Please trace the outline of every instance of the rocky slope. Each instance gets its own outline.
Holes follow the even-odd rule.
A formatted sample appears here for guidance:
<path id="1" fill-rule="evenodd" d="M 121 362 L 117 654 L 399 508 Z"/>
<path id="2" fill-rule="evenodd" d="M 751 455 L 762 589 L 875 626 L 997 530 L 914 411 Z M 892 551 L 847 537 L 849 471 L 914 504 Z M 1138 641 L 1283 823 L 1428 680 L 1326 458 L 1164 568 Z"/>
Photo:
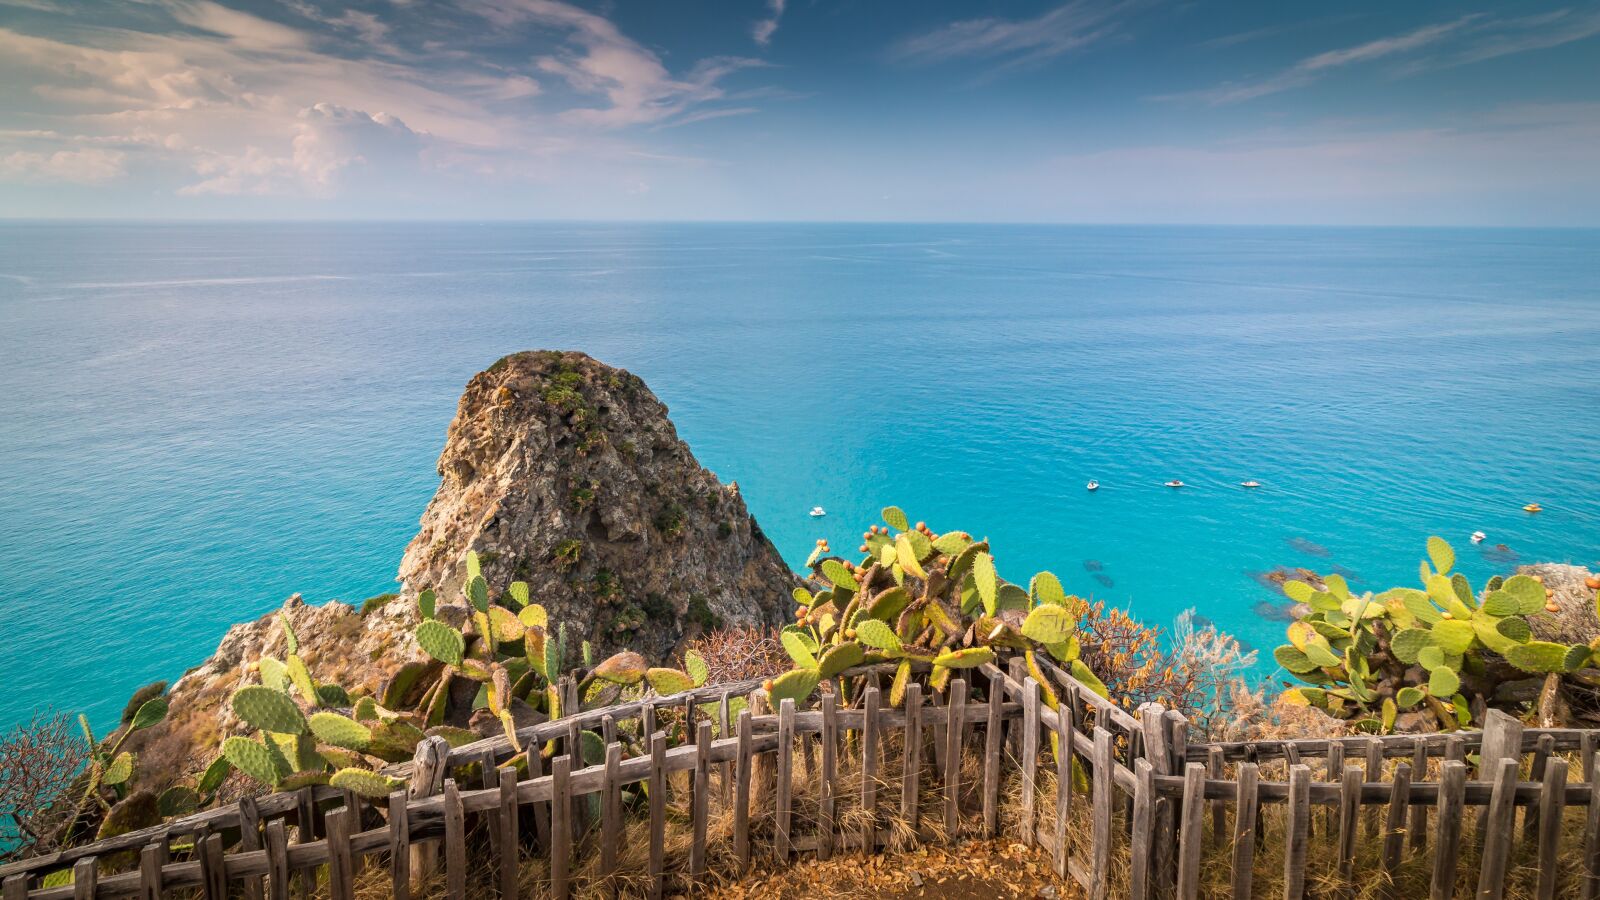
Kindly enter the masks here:
<path id="1" fill-rule="evenodd" d="M 443 601 L 459 598 L 466 550 L 476 550 L 493 593 L 516 579 L 529 582 L 531 598 L 547 606 L 553 622 L 566 622 L 573 638 L 591 639 L 600 650 L 623 645 L 657 659 L 668 655 L 683 638 L 715 625 L 782 625 L 796 580 L 746 509 L 736 485 L 724 485 L 698 463 L 667 418 L 667 410 L 636 375 L 605 366 L 582 353 L 524 352 L 502 359 L 468 383 L 438 462 L 442 482 L 400 564 L 401 606 L 422 589 L 433 588 Z"/>
<path id="2" fill-rule="evenodd" d="M 173 685 L 169 721 L 137 736 L 141 772 L 157 787 L 205 764 L 217 742 L 236 729 L 225 703 L 235 689 L 254 678 L 250 668 L 263 655 L 286 656 L 282 617 L 290 621 L 309 669 L 319 680 L 374 692 L 402 664 L 425 657 L 412 639 L 418 591 L 432 587 L 442 604 L 459 603 L 466 551 L 475 550 L 495 594 L 515 579 L 529 582 L 531 598 L 547 607 L 553 623 L 567 623 L 572 647 L 582 638 L 595 642 L 597 655 L 624 645 L 656 660 L 667 660 L 683 641 L 716 624 L 781 626 L 797 581 L 748 512 L 735 484 L 724 485 L 698 463 L 667 418 L 667 410 L 638 377 L 579 354 L 542 351 L 507 356 L 470 380 L 437 464 L 442 480 L 398 569 L 402 589 L 393 601 L 365 612 L 343 603 L 308 606 L 296 594 L 276 613 L 231 628 L 213 656 Z"/>

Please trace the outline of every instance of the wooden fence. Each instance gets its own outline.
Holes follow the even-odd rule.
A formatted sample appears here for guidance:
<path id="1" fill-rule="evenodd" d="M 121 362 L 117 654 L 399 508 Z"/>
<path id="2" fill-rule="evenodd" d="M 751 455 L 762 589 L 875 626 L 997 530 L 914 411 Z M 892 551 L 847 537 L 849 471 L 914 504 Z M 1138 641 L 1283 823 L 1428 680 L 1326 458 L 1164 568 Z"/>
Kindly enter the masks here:
<path id="1" fill-rule="evenodd" d="M 1540 898 L 1565 886 L 1592 900 L 1600 887 L 1600 781 L 1594 776 L 1598 731 L 1525 729 L 1496 712 L 1483 732 L 1191 745 L 1184 717 L 1154 704 L 1125 711 L 1045 661 L 1040 666 L 1060 704 L 1053 711 L 1018 660 L 968 671 L 931 696 L 911 684 L 901 708 L 890 708 L 876 684 L 885 668 L 865 667 L 868 686 L 843 709 L 837 681 L 806 711 L 786 700 L 773 712 L 750 681 L 586 712 L 518 732 L 526 752 L 519 756 L 502 737 L 451 749 L 439 738 L 420 744 L 413 762 L 392 768 L 408 785 L 382 801 L 367 800 L 323 786 L 242 801 L 123 836 L 0 867 L 0 900 L 186 895 L 253 900 L 317 894 L 347 900 L 362 869 L 384 865 L 397 899 L 409 900 L 421 877 L 443 870 L 446 895 L 465 900 L 472 875 L 488 866 L 502 898 L 525 892 L 524 862 L 546 860 L 539 878 L 551 896 L 627 886 L 660 897 L 669 873 L 692 881 L 707 875 L 712 809 L 721 815 L 718 850 L 740 868 L 980 834 L 1011 833 L 1049 853 L 1057 873 L 1074 878 L 1094 900 L 1110 896 L 1195 898 L 1201 892 L 1202 856 L 1226 857 L 1232 895 L 1250 897 L 1269 808 L 1282 825 L 1282 895 L 1293 900 L 1307 895 L 1307 850 L 1319 839 L 1330 845 L 1337 873 L 1355 881 L 1358 835 L 1381 843 L 1381 869 L 1359 877 L 1387 880 L 1406 857 L 1432 845 L 1432 898 L 1454 896 L 1460 847 L 1473 843 L 1479 898 L 1499 898 L 1515 842 L 1534 848 Z M 1557 861 L 1566 806 L 1586 806 L 1579 885 L 1560 885 Z M 614 880 L 628 820 L 647 820 L 648 862 L 642 879 Z M 584 765 L 582 731 L 599 732 L 604 759 Z M 686 851 L 668 852 L 668 827 L 689 828 Z M 44 875 L 69 868 L 73 882 L 45 888 Z M 1581 782 L 1569 783 L 1569 754 L 1580 760 Z M 1523 757 L 1531 756 L 1532 781 L 1521 780 Z M 733 715 L 734 700 L 749 692 L 750 705 Z"/>

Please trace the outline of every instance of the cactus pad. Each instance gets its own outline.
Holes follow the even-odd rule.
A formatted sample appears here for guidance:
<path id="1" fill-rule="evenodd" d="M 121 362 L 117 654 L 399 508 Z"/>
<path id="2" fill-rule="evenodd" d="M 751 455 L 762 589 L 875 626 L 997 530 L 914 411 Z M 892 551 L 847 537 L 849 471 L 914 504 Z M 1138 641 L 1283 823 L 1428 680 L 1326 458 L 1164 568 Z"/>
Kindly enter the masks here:
<path id="1" fill-rule="evenodd" d="M 822 574 L 835 586 L 849 590 L 853 592 L 858 586 L 855 576 L 842 562 L 829 558 L 822 563 Z"/>
<path id="2" fill-rule="evenodd" d="M 649 668 L 646 673 L 646 679 L 658 695 L 666 696 L 685 692 L 694 689 L 694 683 L 689 675 L 679 670 L 668 668 Z"/>
<path id="3" fill-rule="evenodd" d="M 859 664 L 864 660 L 865 652 L 861 645 L 855 642 L 847 642 L 830 647 L 821 657 L 818 664 L 820 678 L 831 678 L 843 671 Z"/>
<path id="4" fill-rule="evenodd" d="M 710 678 L 709 666 L 703 656 L 693 649 L 684 652 L 684 667 L 696 687 L 704 686 Z"/>
<path id="5" fill-rule="evenodd" d="M 1028 615 L 1021 628 L 1021 632 L 1023 636 L 1041 644 L 1058 644 L 1064 642 L 1076 630 L 1076 619 L 1068 609 L 1061 605 L 1052 602 L 1034 608 Z"/>
<path id="6" fill-rule="evenodd" d="M 804 640 L 794 631 L 783 631 L 780 636 L 780 642 L 796 666 L 803 668 L 816 668 L 817 660 Z"/>
<path id="7" fill-rule="evenodd" d="M 463 662 L 465 642 L 461 633 L 449 625 L 434 619 L 430 619 L 419 623 L 415 630 L 415 637 L 419 646 L 433 658 L 450 666 L 460 666 Z"/>
<path id="8" fill-rule="evenodd" d="M 361 796 L 376 799 L 388 798 L 389 794 L 404 787 L 405 781 L 363 769 L 353 768 L 344 768 L 334 773 L 329 779 L 329 785 L 342 790 L 349 790 Z"/>
<path id="9" fill-rule="evenodd" d="M 903 532 L 910 529 L 910 523 L 904 511 L 896 506 L 888 506 L 883 509 L 881 514 L 885 522 L 893 529 Z"/>
<path id="10" fill-rule="evenodd" d="M 435 592 L 431 589 L 427 589 L 420 592 L 418 599 L 418 607 L 421 618 L 426 619 L 432 619 L 435 615 L 436 611 L 437 599 Z"/>
<path id="11" fill-rule="evenodd" d="M 644 678 L 649 666 L 644 657 L 634 651 L 622 651 L 601 662 L 591 673 L 593 677 L 624 686 L 637 684 Z"/>
<path id="12" fill-rule="evenodd" d="M 815 690 L 819 681 L 819 672 L 814 669 L 794 669 L 774 679 L 769 694 L 775 708 L 785 699 L 792 699 L 800 706 Z"/>
<path id="13" fill-rule="evenodd" d="M 325 711 L 315 713 L 309 717 L 308 724 L 312 733 L 322 742 L 336 747 L 359 751 L 367 747 L 371 738 L 370 729 L 358 722 L 339 714 Z"/>
<path id="14" fill-rule="evenodd" d="M 1442 575 L 1449 573 L 1455 562 L 1455 555 L 1453 549 L 1448 542 L 1437 536 L 1431 536 L 1427 539 L 1426 546 L 1428 555 L 1437 572 Z"/>
<path id="15" fill-rule="evenodd" d="M 995 658 L 993 648 L 986 647 L 972 647 L 949 651 L 938 656 L 933 661 L 933 665 L 938 667 L 955 668 L 974 668 L 990 662 Z"/>
<path id="16" fill-rule="evenodd" d="M 288 695 L 263 686 L 245 686 L 234 693 L 231 704 L 236 716 L 257 730 L 294 735 L 304 734 L 306 728 L 306 720 L 300 709 Z"/>
<path id="17" fill-rule="evenodd" d="M 275 785 L 287 772 L 287 763 L 280 766 L 281 754 L 261 742 L 241 737 L 230 737 L 224 741 L 222 749 L 224 757 L 237 770 L 264 784 Z"/>
<path id="18" fill-rule="evenodd" d="M 1545 641 L 1532 641 L 1516 645 L 1506 652 L 1505 657 L 1508 662 L 1522 671 L 1539 674 L 1565 671 L 1569 646 Z"/>
<path id="19" fill-rule="evenodd" d="M 861 642 L 880 651 L 896 655 L 902 651 L 902 643 L 894 632 L 887 624 L 877 620 L 865 620 L 857 624 L 856 635 Z"/>

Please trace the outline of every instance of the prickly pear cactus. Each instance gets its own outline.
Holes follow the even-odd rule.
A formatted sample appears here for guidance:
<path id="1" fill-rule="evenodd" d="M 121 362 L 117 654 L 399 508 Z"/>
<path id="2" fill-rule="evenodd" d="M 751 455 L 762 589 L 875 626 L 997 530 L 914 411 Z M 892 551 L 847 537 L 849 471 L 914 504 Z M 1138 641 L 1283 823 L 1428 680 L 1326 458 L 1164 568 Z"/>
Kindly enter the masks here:
<path id="1" fill-rule="evenodd" d="M 1377 594 L 1353 594 L 1344 579 L 1334 574 L 1325 578 L 1323 591 L 1297 580 L 1284 583 L 1285 593 L 1309 611 L 1287 627 L 1288 643 L 1273 651 L 1278 664 L 1305 684 L 1286 695 L 1367 730 L 1386 731 L 1396 727 L 1403 713 L 1419 712 L 1436 727 L 1452 729 L 1473 723 L 1473 710 L 1498 703 L 1501 684 L 1534 676 L 1565 676 L 1595 664 L 1594 648 L 1533 641 L 1529 618 L 1546 613 L 1546 591 L 1538 581 L 1526 575 L 1492 579 L 1481 593 L 1474 592 L 1464 575 L 1450 572 L 1456 559 L 1452 547 L 1438 536 L 1427 540 L 1427 559 L 1420 563 L 1421 588 L 1396 588 Z"/>

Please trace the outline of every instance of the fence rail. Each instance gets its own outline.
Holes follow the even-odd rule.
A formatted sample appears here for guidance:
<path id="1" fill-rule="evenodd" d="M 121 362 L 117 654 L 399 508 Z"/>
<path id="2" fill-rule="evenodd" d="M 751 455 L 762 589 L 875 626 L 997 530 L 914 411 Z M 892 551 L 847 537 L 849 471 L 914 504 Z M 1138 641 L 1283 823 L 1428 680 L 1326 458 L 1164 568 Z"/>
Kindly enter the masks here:
<path id="1" fill-rule="evenodd" d="M 1057 874 L 1075 879 L 1094 900 L 1116 893 L 1138 898 L 1200 896 L 1203 859 L 1223 859 L 1233 897 L 1251 896 L 1269 810 L 1282 820 L 1282 894 L 1292 900 L 1307 895 L 1309 848 L 1318 838 L 1331 842 L 1333 870 L 1353 879 L 1360 838 L 1381 848 L 1378 878 L 1391 878 L 1405 860 L 1431 850 L 1431 898 L 1453 896 L 1464 856 L 1477 865 L 1477 897 L 1498 898 L 1519 841 L 1537 866 L 1540 898 L 1574 886 L 1585 900 L 1600 896 L 1600 783 L 1594 772 L 1600 731 L 1525 729 L 1511 717 L 1492 712 L 1484 732 L 1192 744 L 1182 715 L 1150 703 L 1131 714 L 1042 660 L 1043 686 L 1014 658 L 1006 669 L 986 664 L 928 695 L 912 683 L 900 708 L 891 708 L 877 685 L 885 667 L 851 669 L 807 711 L 788 700 L 772 711 L 750 681 L 594 710 L 518 732 L 524 753 L 500 737 L 456 748 L 431 738 L 401 767 L 408 787 L 376 802 L 324 786 L 246 800 L 127 835 L 0 867 L 0 900 L 160 896 L 182 890 L 210 899 L 285 900 L 292 894 L 351 900 L 359 872 L 385 865 L 395 898 L 409 900 L 423 877 L 443 871 L 446 896 L 465 900 L 470 872 L 488 859 L 500 897 L 520 895 L 523 863 L 539 858 L 549 894 L 564 898 L 576 887 L 619 887 L 620 856 L 628 821 L 648 822 L 643 894 L 662 896 L 669 871 L 696 880 L 709 870 L 713 809 L 722 816 L 717 847 L 743 870 L 759 856 L 778 862 L 1007 831 L 1049 853 Z M 1565 808 L 1584 807 L 1579 885 L 1563 885 L 1559 857 Z M 690 832 L 685 850 L 667 848 L 669 804 Z M 604 759 L 583 758 L 583 731 L 599 731 Z M 73 882 L 45 888 L 42 876 L 69 868 Z M 847 695 L 842 685 L 858 676 L 866 687 Z M 749 692 L 750 704 L 733 715 L 733 700 Z M 1568 754 L 1576 756 L 1581 780 L 1572 780 Z"/>

